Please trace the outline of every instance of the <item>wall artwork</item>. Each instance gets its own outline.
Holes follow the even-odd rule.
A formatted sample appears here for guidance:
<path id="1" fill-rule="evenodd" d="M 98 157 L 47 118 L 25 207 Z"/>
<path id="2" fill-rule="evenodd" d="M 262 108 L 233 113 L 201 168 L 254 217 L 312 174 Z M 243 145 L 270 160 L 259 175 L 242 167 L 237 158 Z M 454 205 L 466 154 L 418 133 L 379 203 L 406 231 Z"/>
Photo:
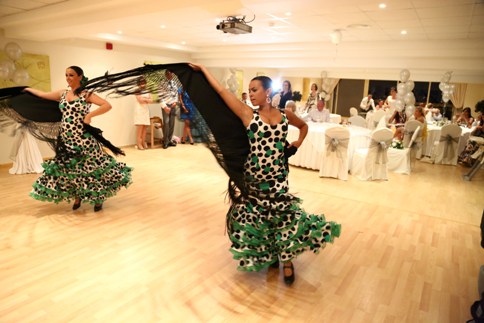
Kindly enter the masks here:
<path id="1" fill-rule="evenodd" d="M 50 65 L 48 56 L 35 54 L 23 53 L 20 47 L 15 43 L 8 43 L 5 47 L 4 51 L 0 51 L 0 88 L 20 86 L 29 86 L 47 92 L 51 91 Z"/>

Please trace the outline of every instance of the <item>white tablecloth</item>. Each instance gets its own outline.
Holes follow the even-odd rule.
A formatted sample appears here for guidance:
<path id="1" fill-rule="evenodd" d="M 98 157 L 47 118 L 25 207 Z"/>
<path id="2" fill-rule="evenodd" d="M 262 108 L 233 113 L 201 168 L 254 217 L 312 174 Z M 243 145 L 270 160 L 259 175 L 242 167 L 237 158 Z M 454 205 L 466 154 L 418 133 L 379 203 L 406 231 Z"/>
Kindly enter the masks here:
<path id="1" fill-rule="evenodd" d="M 427 136 L 424 142 L 423 147 L 423 156 L 431 156 L 433 147 L 435 141 L 438 141 L 440 137 L 441 127 L 433 124 L 427 124 Z M 458 154 L 460 154 L 464 149 L 469 137 L 472 130 L 468 128 L 462 128 L 462 133 L 459 141 L 458 148 Z"/>
<path id="2" fill-rule="evenodd" d="M 338 125 L 331 123 L 320 123 L 308 122 L 309 130 L 307 135 L 303 143 L 295 155 L 289 158 L 289 164 L 296 166 L 300 166 L 312 169 L 319 170 L 321 162 L 322 154 L 325 149 L 325 130 Z M 355 149 L 369 147 L 371 131 L 365 128 L 354 126 L 348 126 L 350 133 L 350 140 L 348 148 L 348 160 L 350 166 Z M 293 126 L 289 126 L 288 136 L 287 140 L 290 142 L 297 140 L 299 135 L 299 129 Z"/>

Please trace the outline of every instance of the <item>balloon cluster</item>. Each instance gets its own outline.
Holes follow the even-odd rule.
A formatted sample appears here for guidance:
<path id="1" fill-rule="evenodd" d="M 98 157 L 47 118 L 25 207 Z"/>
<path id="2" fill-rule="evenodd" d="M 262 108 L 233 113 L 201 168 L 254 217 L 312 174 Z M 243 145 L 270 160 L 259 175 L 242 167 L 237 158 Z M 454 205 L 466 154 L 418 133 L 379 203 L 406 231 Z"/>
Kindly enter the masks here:
<path id="1" fill-rule="evenodd" d="M 16 67 L 16 63 L 21 57 L 23 53 L 21 48 L 18 44 L 13 42 L 10 42 L 5 45 L 4 50 L 6 55 L 8 59 L 0 62 L 0 80 L 8 80 L 13 82 L 19 85 L 27 85 L 30 79 L 30 77 L 27 70 L 20 67 Z"/>
<path id="2" fill-rule="evenodd" d="M 449 101 L 455 89 L 455 84 L 449 84 L 450 78 L 451 80 L 452 73 L 453 72 L 449 71 L 445 73 L 444 74 L 439 84 L 439 88 L 442 92 L 442 100 L 446 103 Z"/>
<path id="3" fill-rule="evenodd" d="M 400 73 L 400 81 L 397 86 L 397 97 L 395 103 L 396 109 L 400 112 L 404 110 L 408 118 L 415 112 L 415 101 L 416 103 L 415 97 L 413 91 L 415 85 L 414 81 L 410 80 L 410 71 L 407 69 L 403 69 Z"/>

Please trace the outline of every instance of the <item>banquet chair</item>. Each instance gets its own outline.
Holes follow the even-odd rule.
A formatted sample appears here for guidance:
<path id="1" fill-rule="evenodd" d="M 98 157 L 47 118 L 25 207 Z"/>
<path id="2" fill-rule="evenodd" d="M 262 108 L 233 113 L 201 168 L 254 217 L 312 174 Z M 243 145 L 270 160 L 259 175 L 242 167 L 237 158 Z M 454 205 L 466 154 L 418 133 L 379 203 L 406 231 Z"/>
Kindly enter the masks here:
<path id="1" fill-rule="evenodd" d="M 423 129 L 423 124 L 416 120 L 410 120 L 405 123 L 404 129 L 403 146 L 411 150 L 412 158 L 415 157 L 418 159 L 420 159 L 422 155 L 422 133 L 421 129 Z M 416 136 L 413 135 L 416 134 Z"/>
<path id="2" fill-rule="evenodd" d="M 350 134 L 349 130 L 347 128 L 340 126 L 330 128 L 325 131 L 325 149 L 322 154 L 319 176 L 322 177 L 331 177 L 343 180 L 347 180 L 348 176 L 348 149 Z"/>
<path id="3" fill-rule="evenodd" d="M 378 110 L 374 112 L 372 118 L 373 123 L 372 127 L 376 129 L 381 119 L 385 117 L 385 111 L 383 110 Z"/>
<path id="4" fill-rule="evenodd" d="M 366 128 L 366 120 L 362 117 L 358 115 L 349 117 L 348 122 L 350 122 L 352 126 L 353 125 Z"/>
<path id="5" fill-rule="evenodd" d="M 414 144 L 421 136 L 420 125 L 412 132 L 412 136 L 404 148 L 402 149 L 388 148 L 388 161 L 387 165 L 388 171 L 396 173 L 405 174 L 411 174 L 411 164 L 414 160 L 415 154 L 415 150 L 418 149 L 418 146 Z"/>
<path id="6" fill-rule="evenodd" d="M 462 130 L 457 124 L 450 124 L 442 126 L 439 140 L 434 142 L 434 146 L 432 154 L 432 159 L 433 163 L 437 164 L 452 165 L 456 165 L 458 157 L 458 146 Z"/>
<path id="7" fill-rule="evenodd" d="M 162 119 L 158 116 L 150 117 L 150 121 L 149 132 L 147 132 L 147 135 L 149 135 L 150 141 L 150 148 L 154 148 L 155 142 L 155 141 L 159 141 L 160 145 L 161 143 L 162 137 L 156 137 L 155 135 L 156 129 L 162 129 L 163 125 L 163 123 Z"/>
<path id="8" fill-rule="evenodd" d="M 358 115 L 358 111 L 355 107 L 351 107 L 349 111 L 350 111 L 350 117 L 356 116 Z"/>
<path id="9" fill-rule="evenodd" d="M 387 171 L 388 149 L 392 141 L 393 133 L 389 128 L 378 128 L 372 132 L 370 145 L 369 148 L 360 149 L 356 149 L 353 155 L 351 171 L 353 175 L 362 180 L 379 180 L 377 179 L 387 180 Z"/>

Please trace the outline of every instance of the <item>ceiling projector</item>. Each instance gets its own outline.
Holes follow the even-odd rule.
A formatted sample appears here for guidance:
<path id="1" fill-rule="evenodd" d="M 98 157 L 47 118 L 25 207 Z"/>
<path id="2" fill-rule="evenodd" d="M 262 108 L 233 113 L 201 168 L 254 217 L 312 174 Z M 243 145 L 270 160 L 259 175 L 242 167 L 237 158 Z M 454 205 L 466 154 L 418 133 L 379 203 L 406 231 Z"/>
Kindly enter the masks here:
<path id="1" fill-rule="evenodd" d="M 228 17 L 228 18 L 221 22 L 216 26 L 216 29 L 219 30 L 223 31 L 224 33 L 241 34 L 252 33 L 252 27 L 248 25 L 245 21 L 245 17 L 241 19 L 234 17 Z"/>

